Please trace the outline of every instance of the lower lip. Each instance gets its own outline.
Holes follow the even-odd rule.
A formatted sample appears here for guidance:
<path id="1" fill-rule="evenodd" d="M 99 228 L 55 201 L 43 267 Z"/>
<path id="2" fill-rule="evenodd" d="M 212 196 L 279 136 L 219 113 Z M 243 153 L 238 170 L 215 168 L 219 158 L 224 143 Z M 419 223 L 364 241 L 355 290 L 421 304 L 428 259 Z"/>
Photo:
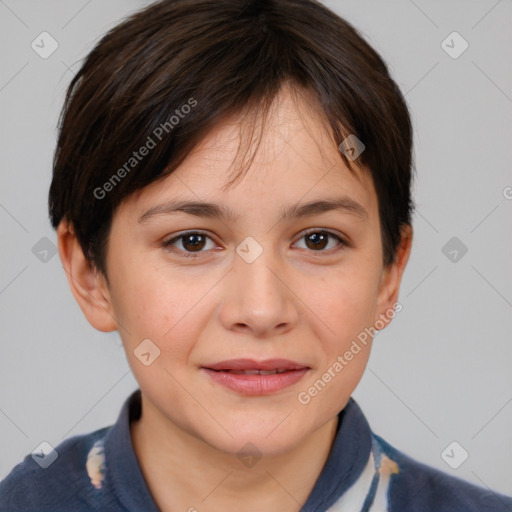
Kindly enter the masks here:
<path id="1" fill-rule="evenodd" d="M 264 395 L 273 393 L 295 384 L 308 372 L 308 368 L 297 370 L 288 371 L 280 374 L 262 375 L 258 374 L 254 375 L 237 374 L 228 372 L 216 371 L 206 368 L 200 368 L 205 372 L 215 381 L 240 394 L 247 395 Z"/>

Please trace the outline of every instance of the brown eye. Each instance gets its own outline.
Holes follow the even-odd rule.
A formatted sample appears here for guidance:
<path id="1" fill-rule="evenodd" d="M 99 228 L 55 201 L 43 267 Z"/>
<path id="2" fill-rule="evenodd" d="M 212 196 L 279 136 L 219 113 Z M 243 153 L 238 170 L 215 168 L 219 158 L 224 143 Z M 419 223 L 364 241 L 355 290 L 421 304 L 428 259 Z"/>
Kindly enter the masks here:
<path id="1" fill-rule="evenodd" d="M 203 253 L 208 241 L 210 241 L 213 249 L 215 245 L 209 236 L 204 233 L 198 232 L 186 232 L 188 233 L 183 233 L 163 243 L 163 246 L 173 252 L 177 253 L 181 256 L 188 257 L 194 257 L 199 256 Z"/>
<path id="2" fill-rule="evenodd" d="M 317 252 L 327 252 L 331 249 L 336 248 L 341 248 L 346 245 L 346 244 L 342 238 L 335 234 L 330 232 L 318 230 L 319 231 L 311 231 L 301 237 L 300 241 L 304 240 L 307 249 Z"/>
<path id="3" fill-rule="evenodd" d="M 324 233 L 313 233 L 305 236 L 306 244 L 309 248 L 314 250 L 319 249 L 324 249 L 327 245 L 328 240 L 329 236 Z"/>
<path id="4" fill-rule="evenodd" d="M 205 245 L 206 237 L 200 234 L 188 234 L 183 236 L 182 237 L 182 243 L 184 248 L 188 251 L 194 251 L 192 252 L 200 251 Z"/>

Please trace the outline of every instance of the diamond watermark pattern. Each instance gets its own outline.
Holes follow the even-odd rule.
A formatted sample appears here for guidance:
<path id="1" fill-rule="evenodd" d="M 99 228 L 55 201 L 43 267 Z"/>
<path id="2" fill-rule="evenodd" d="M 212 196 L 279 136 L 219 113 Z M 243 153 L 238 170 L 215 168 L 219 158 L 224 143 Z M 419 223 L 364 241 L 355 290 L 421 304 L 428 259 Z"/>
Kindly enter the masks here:
<path id="1" fill-rule="evenodd" d="M 43 31 L 32 41 L 31 46 L 32 48 L 41 58 L 46 59 L 50 57 L 58 48 L 58 43 L 47 31 Z"/>
<path id="2" fill-rule="evenodd" d="M 262 246 L 252 237 L 250 236 L 246 238 L 237 246 L 236 251 L 238 255 L 248 263 L 252 263 L 262 254 L 263 250 Z"/>
<path id="3" fill-rule="evenodd" d="M 149 339 L 145 339 L 134 349 L 134 355 L 146 366 L 151 365 L 160 355 L 160 350 L 156 344 Z"/>
<path id="4" fill-rule="evenodd" d="M 365 146 L 361 140 L 354 134 L 351 134 L 345 138 L 339 146 L 340 151 L 346 156 L 348 160 L 353 161 L 357 159 L 361 155 L 365 149 Z"/>
<path id="5" fill-rule="evenodd" d="M 453 59 L 457 59 L 466 51 L 469 46 L 468 42 L 456 31 L 452 31 L 441 43 L 441 48 Z"/>
<path id="6" fill-rule="evenodd" d="M 51 444 L 45 441 L 39 444 L 32 452 L 31 455 L 32 459 L 43 469 L 47 468 L 58 458 L 58 454 Z"/>
<path id="7" fill-rule="evenodd" d="M 456 441 L 452 441 L 441 453 L 441 457 L 452 469 L 456 469 L 462 465 L 466 461 L 470 454 Z"/>
<path id="8" fill-rule="evenodd" d="M 464 256 L 468 252 L 468 248 L 460 239 L 456 237 L 452 237 L 442 248 L 442 252 L 448 259 L 454 263 L 458 263 Z"/>
<path id="9" fill-rule="evenodd" d="M 32 253 L 43 263 L 47 263 L 57 252 L 57 246 L 50 240 L 46 237 L 42 237 L 31 249 Z"/>
<path id="10" fill-rule="evenodd" d="M 252 468 L 258 463 L 262 456 L 261 452 L 256 445 L 248 441 L 237 453 L 237 458 L 248 468 Z"/>

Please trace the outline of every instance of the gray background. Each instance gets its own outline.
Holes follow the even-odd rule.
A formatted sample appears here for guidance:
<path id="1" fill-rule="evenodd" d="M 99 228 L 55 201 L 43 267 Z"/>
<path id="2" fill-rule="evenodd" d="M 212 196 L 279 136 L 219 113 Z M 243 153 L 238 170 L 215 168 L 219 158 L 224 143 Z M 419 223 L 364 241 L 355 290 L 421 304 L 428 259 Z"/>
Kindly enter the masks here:
<path id="1" fill-rule="evenodd" d="M 403 308 L 389 328 L 377 336 L 368 369 L 355 394 L 374 431 L 412 457 L 478 484 L 511 494 L 512 420 L 511 336 L 512 328 L 512 198 L 511 148 L 512 103 L 511 0 L 451 1 L 336 1 L 324 2 L 355 25 L 387 61 L 410 106 L 415 129 L 416 185 L 415 239 L 400 298 Z M 0 237 L 0 300 L 1 322 L 0 391 L 0 478 L 43 440 L 55 446 L 67 436 L 88 432 L 113 423 L 126 396 L 138 386 L 129 370 L 118 335 L 96 332 L 86 321 L 70 293 L 58 255 L 40 252 L 56 239 L 47 219 L 47 198 L 58 115 L 66 87 L 83 58 L 102 34 L 128 13 L 148 3 L 134 0 L 1 1 L 0 6 L 0 104 L 1 108 Z M 60 46 L 48 59 L 42 59 L 30 46 L 42 31 L 48 31 Z M 470 44 L 467 50 L 455 60 L 446 53 L 440 43 L 455 30 Z M 452 469 L 440 455 L 455 440 L 470 456 L 458 469 Z M 457 261 L 451 261 L 441 250 L 454 235 L 460 242 L 444 251 L 457 250 Z M 454 51 L 461 48 L 460 41 L 447 39 Z M 456 447 L 450 460 L 460 460 L 461 449 Z M 469 250 L 462 257 L 461 243 Z"/>

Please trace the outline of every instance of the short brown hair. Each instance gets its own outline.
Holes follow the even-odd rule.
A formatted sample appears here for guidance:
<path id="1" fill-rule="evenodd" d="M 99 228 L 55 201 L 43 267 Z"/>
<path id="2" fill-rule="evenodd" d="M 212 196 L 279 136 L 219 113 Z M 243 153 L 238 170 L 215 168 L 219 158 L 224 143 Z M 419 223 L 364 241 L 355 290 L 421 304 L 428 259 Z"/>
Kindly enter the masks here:
<path id="1" fill-rule="evenodd" d="M 366 145 L 356 164 L 370 173 L 377 192 L 385 265 L 393 262 L 400 239 L 400 228 L 410 222 L 413 205 L 411 197 L 412 157 L 412 125 L 404 98 L 382 59 L 349 23 L 315 0 L 162 0 L 136 13 L 108 32 L 90 53 L 69 86 L 61 115 L 49 197 L 50 219 L 55 228 L 63 218 L 73 223 L 78 240 L 87 258 L 106 276 L 105 248 L 115 208 L 128 196 L 171 173 L 220 120 L 248 109 L 266 111 L 285 82 L 312 92 L 318 100 L 332 131 L 333 144 L 339 145 L 351 133 Z M 352 171 L 350 160 L 340 150 L 340 156 Z M 147 150 L 141 158 L 136 157 L 144 146 Z M 163 136 L 157 142 L 155 133 Z"/>

